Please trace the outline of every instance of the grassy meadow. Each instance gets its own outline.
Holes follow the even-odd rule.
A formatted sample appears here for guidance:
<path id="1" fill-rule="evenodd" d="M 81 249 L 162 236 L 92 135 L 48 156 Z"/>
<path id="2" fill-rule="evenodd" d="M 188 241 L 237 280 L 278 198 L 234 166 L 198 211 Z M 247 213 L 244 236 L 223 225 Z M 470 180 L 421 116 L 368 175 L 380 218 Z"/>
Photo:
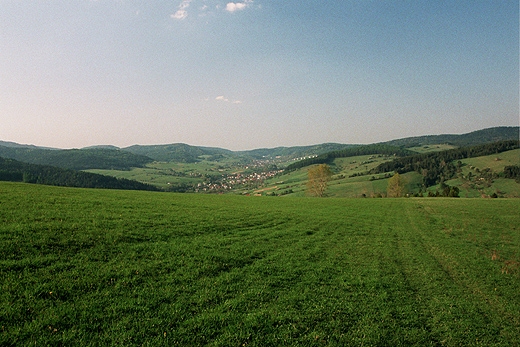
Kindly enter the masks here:
<path id="1" fill-rule="evenodd" d="M 88 172 L 134 180 L 151 184 L 163 189 L 167 188 L 170 184 L 186 184 L 195 185 L 203 181 L 199 175 L 202 173 L 206 174 L 210 173 L 214 173 L 214 168 L 204 162 L 200 163 L 171 163 L 155 162 L 149 164 L 142 168 L 133 168 L 127 171 L 119 170 L 105 170 L 97 169 L 85 170 Z"/>
<path id="2" fill-rule="evenodd" d="M 509 346 L 519 345 L 520 335 L 520 199 L 342 199 L 249 197 L 233 195 L 182 194 L 64 188 L 0 182 L 0 346 L 104 346 L 108 345 L 179 346 Z"/>
<path id="3" fill-rule="evenodd" d="M 446 144 L 437 144 L 433 145 L 425 145 L 416 147 L 412 147 L 408 148 L 410 150 L 419 153 L 427 153 L 432 152 L 443 151 L 457 148 L 458 147 L 452 145 Z"/>

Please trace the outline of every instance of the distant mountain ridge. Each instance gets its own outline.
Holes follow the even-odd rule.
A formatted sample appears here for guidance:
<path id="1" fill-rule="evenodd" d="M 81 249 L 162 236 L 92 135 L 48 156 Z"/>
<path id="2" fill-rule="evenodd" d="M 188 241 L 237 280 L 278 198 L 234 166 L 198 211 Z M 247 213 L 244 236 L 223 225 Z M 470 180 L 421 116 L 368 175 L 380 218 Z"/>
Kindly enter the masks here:
<path id="1" fill-rule="evenodd" d="M 33 145 L 23 144 L 16 143 L 14 142 L 4 141 L 0 141 L 0 146 L 4 147 L 13 148 L 22 148 L 41 149 L 46 149 L 51 150 L 49 149 L 54 149 L 56 148 L 45 147 L 41 147 Z"/>
<path id="2" fill-rule="evenodd" d="M 359 145 L 344 144 L 334 143 L 323 143 L 323 144 L 304 146 L 281 147 L 271 148 L 263 148 L 244 151 L 236 152 L 259 159 L 266 157 L 293 157 L 291 158 L 299 157 L 303 157 L 317 155 L 333 151 L 341 150 L 352 147 L 359 146 Z"/>
<path id="3" fill-rule="evenodd" d="M 279 157 L 289 160 L 325 155 L 329 153 L 367 145 L 328 143 L 306 146 L 264 148 L 242 151 L 233 151 L 221 148 L 196 146 L 180 143 L 157 145 L 135 145 L 124 148 L 108 145 L 91 146 L 80 149 L 58 149 L 19 144 L 12 142 L 0 141 L 0 157 L 13 159 L 23 162 L 42 165 L 48 165 L 77 170 L 96 169 L 105 169 L 128 170 L 134 167 L 142 167 L 153 161 L 194 163 L 204 158 L 214 161 L 219 161 L 228 158 L 240 159 L 246 161 L 258 160 Z M 383 142 L 374 145 L 386 145 L 404 148 L 444 143 L 459 147 L 484 144 L 497 141 L 516 140 L 520 139 L 520 127 L 494 127 L 458 135 L 450 134 L 417 136 Z"/>
<path id="4" fill-rule="evenodd" d="M 454 134 L 430 135 L 410 137 L 383 142 L 383 144 L 402 147 L 414 147 L 426 145 L 441 144 L 448 144 L 459 147 L 471 146 L 501 141 L 516 140 L 520 140 L 520 127 L 505 127 L 496 127 L 483 129 L 460 135 Z"/>
<path id="5" fill-rule="evenodd" d="M 199 157 L 207 155 L 207 156 L 224 155 L 231 155 L 234 153 L 229 150 L 219 148 L 203 147 L 193 146 L 181 143 L 176 144 L 156 145 L 135 145 L 121 149 L 122 151 L 126 151 L 137 155 L 141 155 L 149 157 L 157 161 L 170 162 L 174 161 L 187 163 L 199 161 Z"/>

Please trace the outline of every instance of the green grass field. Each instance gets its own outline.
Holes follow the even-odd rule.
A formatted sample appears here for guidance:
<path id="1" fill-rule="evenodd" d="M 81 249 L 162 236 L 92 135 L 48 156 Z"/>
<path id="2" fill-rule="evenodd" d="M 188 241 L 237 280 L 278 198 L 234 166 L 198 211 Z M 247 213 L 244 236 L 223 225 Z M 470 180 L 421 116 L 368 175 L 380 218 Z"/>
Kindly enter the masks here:
<path id="1" fill-rule="evenodd" d="M 477 167 L 481 169 L 489 168 L 496 172 L 502 172 L 505 166 L 516 165 L 520 165 L 520 149 L 516 149 L 514 150 L 508 151 L 497 154 L 487 156 L 483 156 L 475 158 L 471 158 L 462 160 L 462 162 L 468 166 L 473 166 Z"/>
<path id="2" fill-rule="evenodd" d="M 88 172 L 128 179 L 135 180 L 148 183 L 164 189 L 171 184 L 184 184 L 195 185 L 205 180 L 199 176 L 202 174 L 207 175 L 218 175 L 217 167 L 222 164 L 213 163 L 212 165 L 206 162 L 190 163 L 176 163 L 154 162 L 143 168 L 134 168 L 128 171 L 114 170 L 102 170 L 98 169 L 86 170 Z"/>
<path id="3" fill-rule="evenodd" d="M 453 149 L 458 147 L 452 145 L 446 144 L 437 144 L 435 145 L 426 145 L 417 147 L 413 147 L 407 148 L 410 150 L 419 153 L 425 153 L 443 151 Z"/>
<path id="4" fill-rule="evenodd" d="M 104 346 L 108 345 L 141 346 L 427 346 L 515 346 L 520 342 L 520 199 L 342 199 L 249 197 L 230 195 L 179 194 L 61 188 L 1 182 L 0 190 L 0 346 Z"/>

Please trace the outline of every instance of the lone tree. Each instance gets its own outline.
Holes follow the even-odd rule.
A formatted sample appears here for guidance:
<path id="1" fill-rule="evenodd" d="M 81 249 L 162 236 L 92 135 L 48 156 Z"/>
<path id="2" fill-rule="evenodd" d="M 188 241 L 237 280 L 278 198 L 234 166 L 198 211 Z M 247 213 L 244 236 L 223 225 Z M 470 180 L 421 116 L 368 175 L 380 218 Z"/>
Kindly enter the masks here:
<path id="1" fill-rule="evenodd" d="M 404 189 L 404 179 L 398 174 L 400 173 L 396 173 L 395 175 L 391 177 L 388 181 L 387 192 L 387 196 L 390 197 L 400 197 L 403 195 Z"/>
<path id="2" fill-rule="evenodd" d="M 309 169 L 308 174 L 307 191 L 310 195 L 318 197 L 324 196 L 325 191 L 330 180 L 332 176 L 332 172 L 330 168 L 327 164 L 320 164 Z"/>

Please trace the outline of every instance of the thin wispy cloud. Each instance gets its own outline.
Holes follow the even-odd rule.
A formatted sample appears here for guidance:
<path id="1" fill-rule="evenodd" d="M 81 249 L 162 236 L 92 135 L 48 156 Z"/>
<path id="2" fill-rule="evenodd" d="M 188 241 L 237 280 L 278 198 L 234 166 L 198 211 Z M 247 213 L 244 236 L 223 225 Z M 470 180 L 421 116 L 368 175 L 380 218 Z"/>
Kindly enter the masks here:
<path id="1" fill-rule="evenodd" d="M 240 104 L 243 102 L 239 100 L 231 100 L 227 98 L 226 97 L 221 95 L 222 96 L 217 96 L 215 99 L 216 101 L 232 103 L 233 104 Z"/>
<path id="2" fill-rule="evenodd" d="M 198 1 L 202 3 L 194 7 L 190 8 L 191 2 L 198 2 L 195 0 L 182 0 L 177 8 L 176 12 L 169 16 L 174 19 L 181 20 L 185 19 L 190 14 L 187 12 L 196 11 L 200 11 L 199 16 L 203 16 L 207 14 L 213 8 L 218 12 L 222 11 L 226 11 L 231 13 L 243 10 L 253 4 L 253 0 L 246 0 L 239 2 L 227 2 L 225 6 L 222 4 L 208 5 L 207 1 L 204 0 Z M 260 8 L 260 6 L 257 7 Z"/>

